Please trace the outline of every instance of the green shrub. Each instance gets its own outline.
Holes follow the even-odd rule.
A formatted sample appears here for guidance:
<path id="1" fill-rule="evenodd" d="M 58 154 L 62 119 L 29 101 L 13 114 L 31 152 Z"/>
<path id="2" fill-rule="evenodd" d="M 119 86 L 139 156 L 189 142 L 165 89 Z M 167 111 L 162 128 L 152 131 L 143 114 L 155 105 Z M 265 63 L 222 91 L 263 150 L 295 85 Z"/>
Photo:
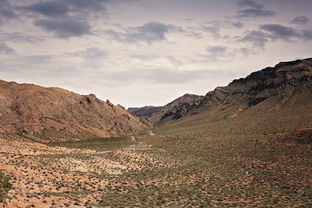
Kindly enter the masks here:
<path id="1" fill-rule="evenodd" d="M 9 177 L 5 176 L 1 171 L 0 174 L 0 204 L 2 201 L 3 203 L 5 198 L 7 194 L 7 193 L 12 187 L 11 183 L 9 181 Z"/>

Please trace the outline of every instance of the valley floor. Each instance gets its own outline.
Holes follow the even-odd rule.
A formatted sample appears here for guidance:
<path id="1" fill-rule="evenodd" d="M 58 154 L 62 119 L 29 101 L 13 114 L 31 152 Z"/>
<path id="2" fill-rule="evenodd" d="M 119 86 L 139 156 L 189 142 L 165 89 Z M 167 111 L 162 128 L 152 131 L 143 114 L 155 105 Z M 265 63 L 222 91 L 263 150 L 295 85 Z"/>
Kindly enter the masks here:
<path id="1" fill-rule="evenodd" d="M 74 149 L 62 147 L 52 147 L 36 143 L 28 142 L 0 140 L 0 153 L 1 169 L 6 175 L 10 177 L 10 182 L 13 186 L 12 190 L 8 193 L 8 198 L 2 206 L 9 207 L 93 207 L 98 205 L 104 193 L 111 189 L 116 189 L 116 187 L 131 186 L 131 182 L 114 180 L 115 176 L 129 172 L 134 172 L 141 171 L 153 168 L 158 168 L 161 164 L 146 154 L 138 152 L 150 148 L 149 146 L 135 144 L 130 146 L 125 149 L 112 151 L 101 151 L 85 149 Z"/>
<path id="2" fill-rule="evenodd" d="M 138 137 L 136 142 L 126 138 L 106 139 L 98 139 L 82 142 L 72 142 L 50 145 L 46 145 L 30 142 L 23 142 L 0 140 L 0 151 L 1 171 L 8 176 L 13 187 L 9 192 L 4 207 L 128 207 L 312 207 L 312 148 L 311 143 L 297 144 L 290 141 L 283 141 L 279 139 L 281 135 L 223 135 L 219 137 L 194 137 L 170 136 L 166 137 Z"/>

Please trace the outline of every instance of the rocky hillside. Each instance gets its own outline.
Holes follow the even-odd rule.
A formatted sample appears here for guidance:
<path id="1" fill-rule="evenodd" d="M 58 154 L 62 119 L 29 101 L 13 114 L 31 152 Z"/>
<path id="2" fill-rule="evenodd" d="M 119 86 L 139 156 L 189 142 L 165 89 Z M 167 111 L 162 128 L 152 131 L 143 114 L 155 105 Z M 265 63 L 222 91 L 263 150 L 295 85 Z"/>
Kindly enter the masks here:
<path id="1" fill-rule="evenodd" d="M 132 114 L 139 117 L 144 117 L 149 118 L 153 116 L 155 114 L 157 114 L 161 112 L 161 108 L 163 107 L 147 106 L 143 106 L 145 107 L 138 107 L 128 108 L 127 111 Z"/>
<path id="2" fill-rule="evenodd" d="M 252 73 L 245 78 L 235 80 L 225 87 L 218 87 L 213 91 L 209 92 L 204 96 L 200 96 L 192 95 L 190 98 L 187 94 L 183 96 L 163 107 L 158 107 L 159 110 L 150 115 L 141 113 L 136 115 L 141 116 L 145 116 L 160 124 L 168 121 L 177 120 L 187 116 L 201 113 L 210 110 L 215 114 L 219 112 L 223 118 L 228 118 L 235 117 L 247 110 L 265 101 L 272 102 L 272 109 L 277 110 L 287 102 L 290 102 L 294 96 L 298 96 L 300 94 L 305 94 L 305 98 L 307 102 L 312 101 L 312 58 L 309 59 L 278 63 L 275 67 L 268 67 L 259 71 Z"/>
<path id="3" fill-rule="evenodd" d="M 78 140 L 97 137 L 108 137 L 129 134 L 149 127 L 136 117 L 127 112 L 121 105 L 114 106 L 108 99 L 106 102 L 99 100 L 94 94 L 86 95 L 81 95 L 59 88 L 44 88 L 39 86 L 28 84 L 18 84 L 14 82 L 10 82 L 0 81 L 0 136 L 11 138 L 18 136 L 44 142 L 70 140 L 74 139 Z"/>
<path id="4" fill-rule="evenodd" d="M 156 123 L 165 119 L 169 116 L 173 116 L 175 120 L 183 116 L 185 106 L 190 106 L 198 104 L 200 100 L 202 100 L 203 96 L 194 95 L 192 94 L 186 94 L 182 96 L 164 106 L 156 107 L 151 106 L 147 106 L 140 108 L 128 108 L 128 112 L 132 113 L 134 115 L 142 118 L 146 118 Z M 176 113 L 179 111 L 182 110 L 180 114 Z"/>

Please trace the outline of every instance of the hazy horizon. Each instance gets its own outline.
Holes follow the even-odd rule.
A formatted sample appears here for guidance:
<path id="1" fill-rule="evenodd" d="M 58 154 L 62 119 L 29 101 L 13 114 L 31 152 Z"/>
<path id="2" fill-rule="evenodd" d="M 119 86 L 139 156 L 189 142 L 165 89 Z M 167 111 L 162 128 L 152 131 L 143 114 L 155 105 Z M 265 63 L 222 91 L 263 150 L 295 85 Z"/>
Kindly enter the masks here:
<path id="1" fill-rule="evenodd" d="M 286 0 L 264 0 L 260 1 L 250 0 L 213 1 L 199 0 L 192 1 L 182 0 L 153 1 L 149 0 L 34 0 L 21 1 L 12 0 L 0 0 L 0 58 L 2 66 L 0 70 L 0 80 L 30 83 L 50 87 L 61 87 L 80 94 L 95 94 L 98 98 L 128 107 L 137 107 L 149 105 L 163 105 L 186 93 L 203 95 L 218 86 L 224 86 L 234 79 L 244 77 L 252 72 L 269 66 L 273 66 L 279 62 L 312 57 L 311 53 L 312 29 L 311 1 L 300 0 L 296 1 Z"/>

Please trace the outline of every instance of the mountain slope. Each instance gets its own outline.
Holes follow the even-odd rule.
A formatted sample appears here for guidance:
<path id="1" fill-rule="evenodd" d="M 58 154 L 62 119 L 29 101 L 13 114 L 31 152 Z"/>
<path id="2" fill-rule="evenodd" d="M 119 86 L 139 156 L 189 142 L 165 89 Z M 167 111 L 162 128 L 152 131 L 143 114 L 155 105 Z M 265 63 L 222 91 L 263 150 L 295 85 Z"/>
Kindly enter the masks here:
<path id="1" fill-rule="evenodd" d="M 76 139 L 84 139 L 92 137 L 108 137 L 122 135 L 132 133 L 148 127 L 143 123 L 139 119 L 131 115 L 121 106 L 114 106 L 110 101 L 105 102 L 98 99 L 92 94 L 83 96 L 60 88 L 44 88 L 39 86 L 28 84 L 18 84 L 14 82 L 10 82 L 0 81 L 0 113 L 1 117 L 0 124 L 0 134 L 4 137 L 14 137 L 14 135 L 19 135 L 42 141 L 52 141 Z"/>
<path id="2" fill-rule="evenodd" d="M 183 109 L 187 107 L 185 106 L 190 106 L 198 104 L 199 102 L 203 97 L 204 96 L 200 96 L 191 94 L 186 94 L 163 106 L 155 107 L 151 106 L 147 106 L 140 108 L 128 108 L 128 112 L 136 116 L 146 118 L 152 121 L 153 122 L 158 123 L 161 121 L 165 120 L 167 117 L 172 116 L 176 119 L 177 119 L 184 116 L 184 112 Z"/>
<path id="3" fill-rule="evenodd" d="M 269 67 L 251 74 L 245 78 L 235 80 L 225 87 L 217 87 L 214 91 L 207 93 L 204 98 L 198 106 L 197 109 L 207 109 L 210 107 L 217 105 L 240 105 L 240 109 L 236 109 L 239 111 L 244 111 L 241 109 L 247 109 L 260 103 L 270 98 L 279 98 L 280 102 L 275 107 L 277 109 L 293 96 L 305 92 L 311 92 L 312 86 L 312 59 L 308 59 L 304 60 L 299 60 L 291 62 L 286 62 L 280 63 L 274 67 Z M 192 111 L 197 110 L 194 108 L 189 110 Z M 232 116 L 236 116 L 237 112 L 232 115 Z"/>
<path id="4" fill-rule="evenodd" d="M 132 114 L 139 117 L 143 117 L 148 118 L 152 120 L 153 120 L 152 116 L 159 114 L 161 112 L 162 108 L 163 107 L 146 106 L 142 107 L 138 107 L 128 108 L 127 111 Z"/>
<path id="5" fill-rule="evenodd" d="M 278 110 L 287 103 L 293 103 L 289 107 L 294 106 L 297 98 L 303 95 L 305 102 L 311 103 L 312 87 L 312 58 L 309 59 L 278 63 L 275 67 L 268 67 L 262 70 L 252 73 L 245 78 L 235 80 L 225 87 L 218 87 L 213 91 L 209 92 L 204 96 L 194 96 L 185 102 L 184 95 L 176 100 L 182 101 L 170 108 L 175 101 L 163 107 L 158 107 L 158 111 L 152 115 L 146 114 L 136 114 L 139 116 L 145 116 L 160 125 L 164 125 L 173 121 L 180 120 L 186 117 L 191 117 L 197 114 L 205 114 L 214 115 L 215 119 L 224 119 L 237 117 L 245 111 L 256 110 L 258 105 L 262 103 L 271 104 L 265 109 L 265 112 Z"/>

